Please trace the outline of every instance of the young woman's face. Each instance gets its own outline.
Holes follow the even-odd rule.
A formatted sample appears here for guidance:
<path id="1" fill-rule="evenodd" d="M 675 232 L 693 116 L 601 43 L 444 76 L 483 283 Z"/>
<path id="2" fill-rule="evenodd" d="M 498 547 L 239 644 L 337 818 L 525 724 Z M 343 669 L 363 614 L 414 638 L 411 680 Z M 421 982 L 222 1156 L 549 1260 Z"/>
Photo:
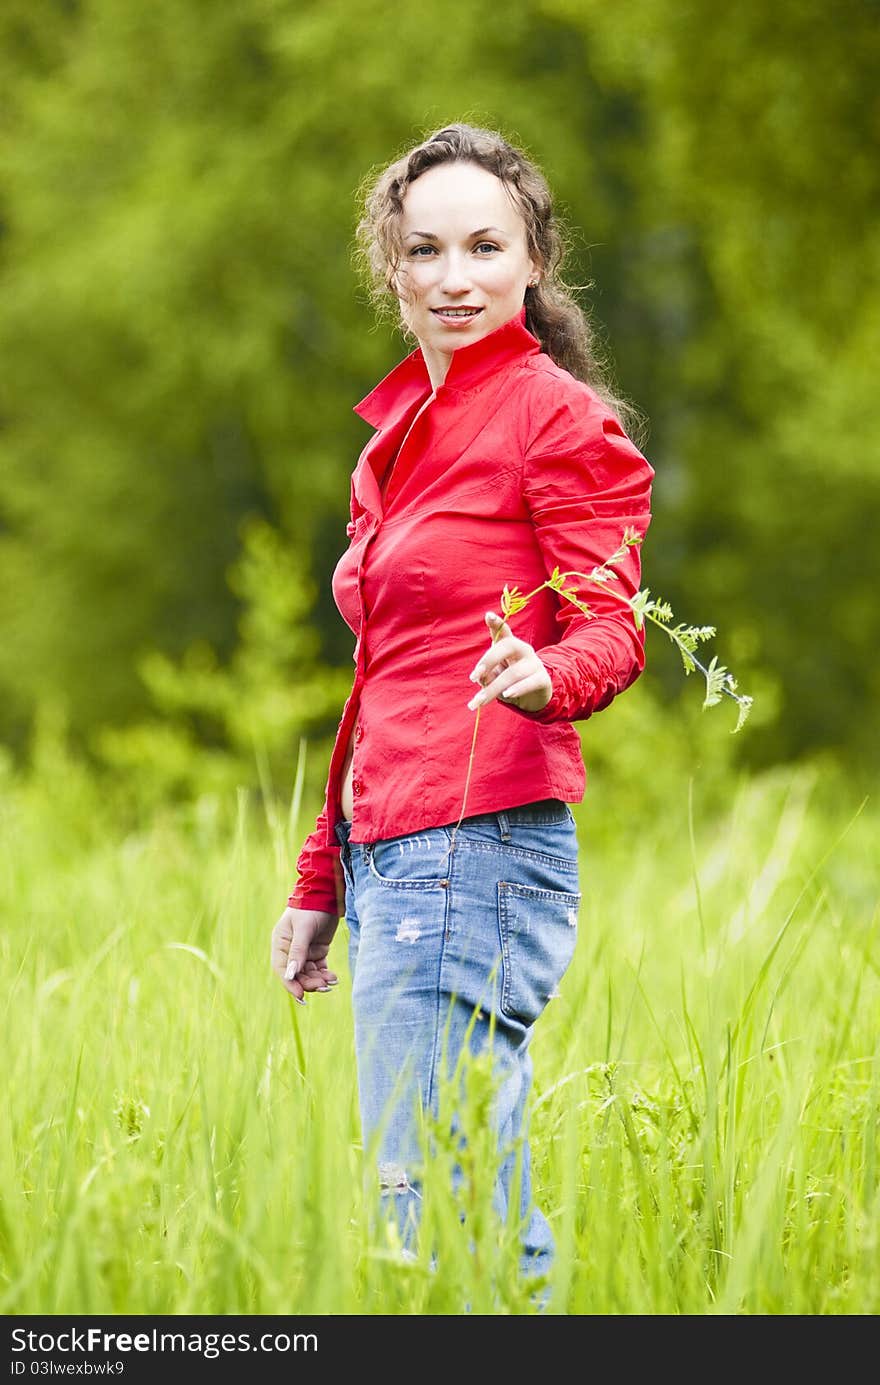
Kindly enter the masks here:
<path id="1" fill-rule="evenodd" d="M 501 181 L 493 174 L 473 163 L 453 162 L 430 169 L 409 186 L 404 198 L 401 230 L 403 250 L 396 285 L 403 321 L 418 339 L 435 386 L 444 378 L 453 351 L 462 345 L 475 342 L 514 317 L 522 307 L 527 285 L 538 277 L 538 265 L 529 257 L 525 224 Z"/>

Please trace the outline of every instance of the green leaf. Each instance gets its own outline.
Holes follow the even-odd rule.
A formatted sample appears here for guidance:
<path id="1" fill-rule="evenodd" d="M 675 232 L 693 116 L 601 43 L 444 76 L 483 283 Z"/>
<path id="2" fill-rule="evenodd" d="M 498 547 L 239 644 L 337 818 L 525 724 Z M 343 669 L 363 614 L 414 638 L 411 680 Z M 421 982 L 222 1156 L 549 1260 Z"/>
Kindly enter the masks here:
<path id="1" fill-rule="evenodd" d="M 726 687 L 728 672 L 726 668 L 718 663 L 717 659 L 714 655 L 706 672 L 706 693 L 703 706 L 707 708 L 720 702 L 723 693 Z"/>
<path id="2" fill-rule="evenodd" d="M 737 722 L 732 734 L 736 734 L 744 724 L 750 714 L 753 704 L 753 697 L 743 695 L 736 698 L 739 707 Z"/>

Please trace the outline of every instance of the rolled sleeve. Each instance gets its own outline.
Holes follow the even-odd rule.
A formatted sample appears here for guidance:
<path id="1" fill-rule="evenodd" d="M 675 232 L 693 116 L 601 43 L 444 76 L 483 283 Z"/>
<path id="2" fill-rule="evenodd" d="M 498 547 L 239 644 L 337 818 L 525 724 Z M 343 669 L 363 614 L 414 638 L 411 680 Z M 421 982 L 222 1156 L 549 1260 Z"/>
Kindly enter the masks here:
<path id="1" fill-rule="evenodd" d="M 297 882 L 288 899 L 288 904 L 293 907 L 320 911 L 340 917 L 345 913 L 343 882 L 339 847 L 328 843 L 327 810 L 325 805 L 318 817 L 315 829 L 304 842 L 297 861 Z"/>
<path id="2" fill-rule="evenodd" d="M 566 580 L 589 609 L 588 615 L 562 597 L 558 609 L 559 641 L 536 651 L 552 678 L 552 698 L 540 712 L 522 714 L 542 723 L 584 719 L 608 705 L 615 696 L 633 683 L 645 666 L 644 631 L 637 628 L 628 600 L 639 590 L 641 574 L 640 547 L 633 545 L 613 568 L 618 578 L 604 587 L 589 581 L 587 576 L 615 553 L 627 528 L 644 536 L 650 522 L 650 503 L 653 469 L 617 421 L 587 386 L 579 386 L 570 399 L 563 400 L 538 430 L 524 456 L 523 490 L 547 574 L 556 568 L 571 575 Z"/>

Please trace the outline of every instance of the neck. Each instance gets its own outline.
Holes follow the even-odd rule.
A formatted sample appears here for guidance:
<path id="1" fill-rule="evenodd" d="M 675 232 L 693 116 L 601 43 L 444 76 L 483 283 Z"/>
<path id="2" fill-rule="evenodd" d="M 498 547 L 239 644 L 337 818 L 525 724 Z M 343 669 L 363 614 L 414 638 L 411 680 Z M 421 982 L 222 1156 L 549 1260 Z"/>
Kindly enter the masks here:
<path id="1" fill-rule="evenodd" d="M 432 387 L 435 392 L 444 383 L 452 358 L 452 353 L 433 349 L 420 343 L 422 354 Z"/>

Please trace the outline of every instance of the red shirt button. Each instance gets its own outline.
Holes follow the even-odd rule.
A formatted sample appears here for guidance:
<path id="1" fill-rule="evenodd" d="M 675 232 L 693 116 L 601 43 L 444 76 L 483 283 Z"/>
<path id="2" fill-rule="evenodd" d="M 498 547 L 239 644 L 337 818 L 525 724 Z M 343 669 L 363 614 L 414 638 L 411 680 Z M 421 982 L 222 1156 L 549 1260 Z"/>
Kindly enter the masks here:
<path id="1" fill-rule="evenodd" d="M 352 789 L 354 796 L 359 796 L 362 792 L 362 783 L 358 778 L 352 781 Z"/>
<path id="2" fill-rule="evenodd" d="M 363 735 L 363 730 L 362 725 L 358 724 L 355 730 L 355 739 L 358 743 L 362 739 Z"/>

